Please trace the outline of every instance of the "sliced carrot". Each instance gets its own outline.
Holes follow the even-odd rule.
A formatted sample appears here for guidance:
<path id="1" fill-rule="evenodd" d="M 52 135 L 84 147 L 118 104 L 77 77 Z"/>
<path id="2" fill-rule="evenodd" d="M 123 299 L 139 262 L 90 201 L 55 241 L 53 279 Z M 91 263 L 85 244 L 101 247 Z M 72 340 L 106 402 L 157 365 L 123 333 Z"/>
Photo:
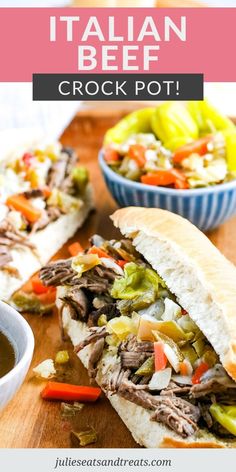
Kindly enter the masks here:
<path id="1" fill-rule="evenodd" d="M 178 179 L 176 180 L 174 185 L 176 189 L 189 189 L 189 185 L 187 181 L 183 180 Z"/>
<path id="2" fill-rule="evenodd" d="M 175 187 L 181 189 L 188 188 L 188 184 L 186 178 L 183 174 L 183 173 L 176 169 L 173 168 L 169 170 L 159 170 L 152 173 L 148 173 L 142 176 L 141 177 L 141 182 L 145 184 L 157 186 L 163 186 L 174 185 Z"/>
<path id="3" fill-rule="evenodd" d="M 26 293 L 30 294 L 30 292 L 31 294 L 33 290 L 32 286 L 32 282 L 33 281 L 29 280 L 25 283 L 27 284 L 24 284 L 23 288 L 23 292 Z"/>
<path id="4" fill-rule="evenodd" d="M 164 346 L 163 342 L 159 341 L 158 342 L 154 342 L 154 347 L 155 365 L 155 371 L 159 371 L 165 369 L 165 368 L 167 364 L 167 358 L 164 352 Z"/>
<path id="5" fill-rule="evenodd" d="M 192 383 L 195 384 L 199 384 L 201 380 L 202 375 L 206 372 L 209 368 L 208 364 L 204 362 L 202 362 L 196 369 L 192 377 Z"/>
<path id="6" fill-rule="evenodd" d="M 55 303 L 56 297 L 56 288 L 54 287 L 50 287 L 50 289 L 45 293 L 40 294 L 39 293 L 38 298 L 42 304 L 46 305 L 50 305 L 54 303 Z"/>
<path id="7" fill-rule="evenodd" d="M 39 274 L 37 274 L 33 276 L 31 280 L 32 284 L 32 289 L 35 294 L 39 294 L 38 295 L 47 293 L 50 289 L 50 287 L 45 286 L 40 279 L 38 275 Z"/>
<path id="8" fill-rule="evenodd" d="M 116 262 L 123 270 L 124 267 L 127 263 L 127 261 L 123 260 L 117 260 Z"/>
<path id="9" fill-rule="evenodd" d="M 129 147 L 128 155 L 131 159 L 135 160 L 139 167 L 143 167 L 144 166 L 146 162 L 145 153 L 146 150 L 145 147 L 139 144 L 134 144 Z"/>
<path id="10" fill-rule="evenodd" d="M 104 157 L 105 161 L 109 164 L 113 164 L 112 163 L 120 160 L 120 157 L 117 151 L 116 150 L 109 147 L 106 147 L 104 151 Z"/>
<path id="11" fill-rule="evenodd" d="M 188 375 L 188 367 L 186 363 L 184 362 L 180 362 L 179 365 L 180 370 L 180 374 L 185 376 Z"/>
<path id="12" fill-rule="evenodd" d="M 16 194 L 9 197 L 8 198 L 6 202 L 7 205 L 22 213 L 29 222 L 33 223 L 37 221 L 41 216 L 41 210 L 38 209 L 33 206 L 28 199 L 23 196 L 23 195 Z"/>
<path id="13" fill-rule="evenodd" d="M 160 170 L 152 173 L 148 173 L 142 176 L 141 177 L 141 182 L 145 184 L 157 186 L 165 186 L 170 185 L 174 183 L 176 179 L 175 178 L 169 171 L 164 170 Z"/>
<path id="14" fill-rule="evenodd" d="M 97 257 L 104 258 L 108 258 L 113 259 L 112 257 L 107 254 L 107 252 L 106 252 L 100 248 L 95 246 L 93 246 L 88 250 L 88 254 L 95 254 L 99 256 Z"/>
<path id="15" fill-rule="evenodd" d="M 184 159 L 188 157 L 192 154 L 195 153 L 201 156 L 205 155 L 208 151 L 208 150 L 207 146 L 210 141 L 212 138 L 211 134 L 196 141 L 187 144 L 183 146 L 182 146 L 176 150 L 173 156 L 173 161 L 175 164 L 180 162 Z"/>
<path id="16" fill-rule="evenodd" d="M 73 257 L 84 251 L 82 247 L 79 242 L 75 242 L 70 245 L 69 244 L 68 250 L 71 256 Z"/>
<path id="17" fill-rule="evenodd" d="M 26 166 L 30 166 L 31 164 L 32 158 L 34 157 L 33 154 L 29 153 L 24 153 L 22 157 L 22 159 L 24 163 Z"/>
<path id="18" fill-rule="evenodd" d="M 52 193 L 48 186 L 46 186 L 42 188 L 43 196 L 46 198 L 48 198 L 51 194 Z"/>
<path id="19" fill-rule="evenodd" d="M 56 382 L 48 382 L 44 389 L 42 390 L 41 395 L 43 399 L 48 400 L 76 401 L 87 402 L 93 402 L 97 400 L 101 394 L 101 388 L 82 386 L 74 385 Z"/>

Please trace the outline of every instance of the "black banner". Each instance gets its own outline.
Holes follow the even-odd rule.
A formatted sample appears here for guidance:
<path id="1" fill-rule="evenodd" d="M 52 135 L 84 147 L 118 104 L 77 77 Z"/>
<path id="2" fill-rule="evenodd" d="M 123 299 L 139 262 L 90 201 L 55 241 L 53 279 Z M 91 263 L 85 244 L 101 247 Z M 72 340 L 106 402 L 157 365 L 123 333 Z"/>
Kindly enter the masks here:
<path id="1" fill-rule="evenodd" d="M 203 100 L 203 74 L 33 74 L 33 100 L 37 101 L 44 100 L 52 101 L 55 100 L 67 100 L 108 101 L 157 100 Z"/>

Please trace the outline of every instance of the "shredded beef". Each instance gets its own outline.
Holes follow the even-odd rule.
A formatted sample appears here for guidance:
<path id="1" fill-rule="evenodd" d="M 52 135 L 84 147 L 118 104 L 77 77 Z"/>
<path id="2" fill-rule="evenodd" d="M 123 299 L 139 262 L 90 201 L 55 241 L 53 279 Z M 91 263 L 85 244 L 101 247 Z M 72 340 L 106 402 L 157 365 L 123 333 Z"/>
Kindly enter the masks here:
<path id="1" fill-rule="evenodd" d="M 119 317 L 120 316 L 120 312 L 117 308 L 116 303 L 107 303 L 100 308 L 96 310 L 94 310 L 89 314 L 88 321 L 88 325 L 89 327 L 96 326 L 99 318 L 102 314 L 106 315 L 107 321 L 115 317 Z"/>
<path id="2" fill-rule="evenodd" d="M 117 276 L 117 274 L 111 269 L 105 267 L 101 265 L 99 265 L 94 268 L 94 273 L 99 277 L 107 280 L 113 282 Z"/>
<path id="3" fill-rule="evenodd" d="M 197 429 L 197 422 L 200 416 L 199 408 L 186 401 L 176 397 L 164 398 L 161 396 L 154 396 L 144 390 L 138 389 L 136 384 L 134 388 L 131 382 L 122 382 L 117 393 L 126 399 L 146 409 L 151 410 L 154 412 L 151 417 L 151 421 L 156 421 L 164 423 L 184 438 L 194 434 Z"/>
<path id="4" fill-rule="evenodd" d="M 74 282 L 78 287 L 87 289 L 92 292 L 99 294 L 106 293 L 109 288 L 109 284 L 108 280 L 102 278 L 94 274 L 92 270 L 87 272 L 82 276 L 75 281 Z"/>
<path id="5" fill-rule="evenodd" d="M 82 288 L 87 289 L 92 292 L 99 294 L 107 293 L 110 286 L 111 275 L 112 271 L 107 269 L 103 270 L 102 266 L 98 266 L 90 270 L 86 272 L 79 278 L 77 272 L 72 269 L 71 264 L 71 259 L 67 260 L 62 260 L 51 263 L 41 269 L 40 274 L 41 279 L 45 285 L 57 286 L 62 285 L 77 286 L 77 288 Z M 102 276 L 97 274 L 97 267 L 102 274 Z"/>
<path id="6" fill-rule="evenodd" d="M 97 340 L 92 347 L 91 353 L 88 362 L 88 373 L 90 378 L 95 378 L 97 373 L 97 364 L 101 357 L 103 352 L 105 342 L 104 338 L 101 338 Z"/>
<path id="7" fill-rule="evenodd" d="M 216 398 L 218 403 L 221 403 L 227 405 L 235 405 L 236 403 L 236 390 L 234 389 L 228 389 L 224 392 L 220 392 L 216 394 Z"/>
<path id="8" fill-rule="evenodd" d="M 104 377 L 103 380 L 102 386 L 105 391 L 110 394 L 111 392 L 112 394 L 117 393 L 117 392 L 122 382 L 128 378 L 130 374 L 130 370 L 126 370 L 122 369 L 120 362 L 117 363 L 112 366 L 112 371 L 109 372 L 108 379 L 106 378 L 108 377 Z"/>
<path id="9" fill-rule="evenodd" d="M 90 344 L 95 342 L 100 339 L 105 338 L 107 334 L 106 327 L 101 327 L 97 328 L 90 328 L 90 334 L 82 341 L 77 345 L 76 345 L 74 349 L 76 353 L 80 352 L 83 348 Z"/>
<path id="10" fill-rule="evenodd" d="M 31 234 L 33 234 L 37 231 L 43 229 L 50 223 L 50 219 L 48 214 L 46 210 L 45 209 L 42 213 L 41 217 L 33 224 L 31 230 Z"/>
<path id="11" fill-rule="evenodd" d="M 171 380 L 167 388 L 161 391 L 160 394 L 166 396 L 178 395 L 179 394 L 185 395 L 189 393 L 191 388 L 190 386 L 181 386 L 172 381 Z"/>
<path id="12" fill-rule="evenodd" d="M 62 151 L 63 154 L 67 154 L 68 155 L 68 159 L 66 168 L 65 173 L 65 177 L 62 183 L 61 184 L 60 189 L 65 192 L 71 194 L 73 194 L 75 190 L 73 180 L 71 176 L 71 173 L 73 169 L 76 165 L 78 161 L 78 159 L 76 153 L 70 148 L 63 148 Z"/>
<path id="13" fill-rule="evenodd" d="M 184 438 L 186 438 L 194 434 L 198 430 L 197 424 L 193 421 L 186 415 L 181 414 L 181 410 L 172 406 L 172 404 L 166 405 L 162 403 L 157 407 L 155 411 L 151 416 L 151 420 L 163 423 L 168 426 L 178 434 Z"/>
<path id="14" fill-rule="evenodd" d="M 9 250 L 7 246 L 1 246 L 0 244 L 0 267 L 2 268 L 8 264 L 8 263 L 12 261 L 12 257 Z"/>
<path id="15" fill-rule="evenodd" d="M 10 252 L 10 248 L 13 248 L 19 246 L 24 246 L 28 247 L 34 251 L 35 251 L 35 245 L 28 239 L 27 235 L 15 229 L 13 225 L 8 221 L 6 217 L 0 224 L 0 267 L 6 267 L 8 263 L 12 261 L 12 257 Z"/>
<path id="16" fill-rule="evenodd" d="M 40 274 L 40 278 L 44 284 L 44 285 L 49 286 L 57 286 L 65 284 L 69 285 L 73 285 L 74 283 L 78 281 L 78 277 L 76 271 L 73 270 L 71 266 L 71 259 L 61 260 L 54 262 L 50 263 L 46 266 L 41 269 Z"/>
<path id="17" fill-rule="evenodd" d="M 199 402 L 198 405 L 198 406 L 200 410 L 201 415 L 206 424 L 209 429 L 212 428 L 213 424 L 213 420 L 211 415 L 209 411 L 210 404 L 203 404 Z"/>
<path id="18" fill-rule="evenodd" d="M 190 396 L 193 398 L 199 398 L 204 397 L 212 393 L 217 393 L 224 392 L 227 390 L 227 386 L 224 385 L 217 382 L 218 381 L 214 378 L 204 383 L 201 383 L 193 385 L 190 389 Z"/>
<path id="19" fill-rule="evenodd" d="M 49 206 L 47 209 L 47 213 L 50 220 L 50 222 L 52 222 L 58 219 L 62 214 L 61 210 L 57 207 Z"/>
<path id="20" fill-rule="evenodd" d="M 86 322 L 89 311 L 90 304 L 88 298 L 83 290 L 75 286 L 71 290 L 70 288 L 69 292 L 61 299 L 73 308 L 74 313 L 72 317 L 74 319 L 75 319 Z"/>
<path id="21" fill-rule="evenodd" d="M 143 352 L 127 351 L 121 351 L 120 356 L 121 362 L 121 366 L 124 368 L 134 369 L 138 369 L 145 361 L 148 358 L 152 356 L 152 353 Z"/>
<path id="22" fill-rule="evenodd" d="M 59 208 L 51 206 L 46 209 L 42 211 L 42 215 L 32 226 L 31 230 L 31 234 L 33 234 L 37 231 L 45 228 L 49 224 L 54 221 L 58 219 L 62 214 L 61 210 Z"/>
<path id="23" fill-rule="evenodd" d="M 134 335 L 129 335 L 126 340 L 121 343 L 119 347 L 119 352 L 124 351 L 146 352 L 148 352 L 152 353 L 154 350 L 154 345 L 152 342 L 146 341 L 138 341 L 136 336 Z"/>
<path id="24" fill-rule="evenodd" d="M 60 157 L 52 166 L 49 172 L 47 183 L 48 187 L 52 190 L 54 188 L 60 189 L 61 186 L 64 180 L 66 175 L 66 171 L 69 158 L 68 154 L 66 153 L 61 153 Z"/>
<path id="25" fill-rule="evenodd" d="M 43 193 L 42 189 L 35 189 L 37 188 L 33 189 L 23 192 L 24 197 L 28 199 L 34 198 L 43 197 L 44 194 Z"/>

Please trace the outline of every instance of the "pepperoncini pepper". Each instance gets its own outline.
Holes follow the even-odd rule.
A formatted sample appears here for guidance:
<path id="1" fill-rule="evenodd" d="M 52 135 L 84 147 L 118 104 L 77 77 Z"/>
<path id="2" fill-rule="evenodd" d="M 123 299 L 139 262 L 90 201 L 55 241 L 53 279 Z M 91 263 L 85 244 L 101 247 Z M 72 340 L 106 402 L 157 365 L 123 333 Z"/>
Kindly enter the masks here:
<path id="1" fill-rule="evenodd" d="M 236 126 L 235 129 L 229 129 L 222 131 L 222 133 L 225 139 L 226 153 L 226 157 L 228 169 L 229 171 L 234 172 L 236 171 Z"/>
<path id="2" fill-rule="evenodd" d="M 220 424 L 228 431 L 235 436 L 236 436 L 236 406 L 226 406 L 215 403 L 210 406 L 210 412 L 213 418 Z"/>
<path id="3" fill-rule="evenodd" d="M 152 129 L 158 138 L 163 142 L 164 146 L 171 148 L 173 150 L 181 144 L 185 143 L 191 140 L 197 139 L 199 134 L 198 127 L 187 108 L 183 104 L 175 102 L 169 102 L 163 104 L 156 108 L 155 112 L 152 117 L 151 122 Z"/>
<path id="4" fill-rule="evenodd" d="M 155 108 L 146 108 L 135 111 L 129 114 L 121 120 L 113 127 L 107 131 L 104 140 L 104 144 L 107 145 L 111 143 L 121 143 L 131 136 L 133 134 L 142 133 L 146 133 L 151 132 L 151 118 L 155 111 Z"/>
<path id="5" fill-rule="evenodd" d="M 213 106 L 206 100 L 203 101 L 195 101 L 187 103 L 187 108 L 192 117 L 196 123 L 198 127 L 200 134 L 205 134 L 213 131 L 230 130 L 236 130 L 234 123 L 229 118 L 225 116 L 221 113 Z"/>

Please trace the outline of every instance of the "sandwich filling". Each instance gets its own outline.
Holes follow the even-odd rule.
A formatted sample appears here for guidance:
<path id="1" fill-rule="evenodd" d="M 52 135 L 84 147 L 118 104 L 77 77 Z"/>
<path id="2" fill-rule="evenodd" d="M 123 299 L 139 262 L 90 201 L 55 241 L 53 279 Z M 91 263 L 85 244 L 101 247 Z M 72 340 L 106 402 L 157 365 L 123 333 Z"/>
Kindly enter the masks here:
<path id="1" fill-rule="evenodd" d="M 27 246 L 36 252 L 30 236 L 36 232 L 43 229 L 62 215 L 78 210 L 82 207 L 84 195 L 88 181 L 88 173 L 86 168 L 78 165 L 76 154 L 69 148 L 62 147 L 60 142 L 42 149 L 33 149 L 19 156 L 15 156 L 0 163 L 0 269 L 8 272 L 12 275 L 18 277 L 17 271 L 13 265 L 12 249 Z"/>
<path id="2" fill-rule="evenodd" d="M 41 279 L 46 286 L 63 286 L 62 307 L 68 307 L 71 318 L 86 323 L 90 331 L 90 335 L 74 348 L 77 353 L 90 344 L 92 348 L 88 362 L 88 371 L 91 379 L 95 379 L 100 360 L 104 354 L 112 355 L 114 360 L 102 380 L 102 386 L 108 397 L 115 394 L 150 411 L 150 420 L 164 424 L 183 438 L 197 437 L 204 428 L 219 438 L 230 440 L 236 436 L 236 384 L 229 376 L 223 367 L 217 354 L 204 335 L 168 288 L 164 281 L 135 249 L 129 239 L 105 241 L 101 236 L 96 235 L 91 238 L 91 247 L 72 258 L 51 263 L 42 269 L 40 275 Z"/>

